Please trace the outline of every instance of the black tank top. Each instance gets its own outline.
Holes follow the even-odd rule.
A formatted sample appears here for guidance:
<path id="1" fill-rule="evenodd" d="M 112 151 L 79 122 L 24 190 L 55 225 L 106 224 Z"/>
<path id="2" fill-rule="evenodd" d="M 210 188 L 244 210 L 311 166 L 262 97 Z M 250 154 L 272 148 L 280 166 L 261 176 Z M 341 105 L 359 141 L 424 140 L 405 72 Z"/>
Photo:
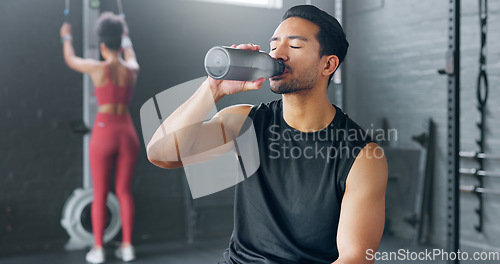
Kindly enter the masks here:
<path id="1" fill-rule="evenodd" d="M 371 140 L 365 132 L 337 107 L 333 121 L 323 130 L 305 133 L 292 128 L 283 120 L 282 101 L 278 100 L 254 106 L 249 114 L 255 128 L 260 158 L 260 166 L 258 171 L 236 186 L 234 220 L 234 228 L 228 249 L 224 253 L 224 258 L 229 264 L 266 263 L 292 264 L 303 263 L 331 263 L 338 258 L 336 238 L 342 199 L 347 176 L 358 153 Z"/>

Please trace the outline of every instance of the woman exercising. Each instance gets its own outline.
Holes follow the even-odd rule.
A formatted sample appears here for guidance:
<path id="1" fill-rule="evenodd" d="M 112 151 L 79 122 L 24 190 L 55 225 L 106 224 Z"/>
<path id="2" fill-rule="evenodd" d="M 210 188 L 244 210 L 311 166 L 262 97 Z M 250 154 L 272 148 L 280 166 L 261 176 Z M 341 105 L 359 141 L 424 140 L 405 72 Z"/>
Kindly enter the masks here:
<path id="1" fill-rule="evenodd" d="M 103 263 L 105 259 L 105 252 L 103 248 L 103 237 L 106 220 L 106 200 L 109 190 L 111 169 L 115 166 L 115 191 L 120 203 L 120 215 L 122 222 L 122 245 L 115 251 L 115 255 L 124 261 L 131 261 L 135 259 L 135 252 L 131 243 L 134 214 L 134 205 L 131 193 L 131 184 L 139 147 L 138 137 L 127 109 L 132 97 L 133 87 L 136 81 L 139 68 L 131 42 L 128 36 L 128 29 L 123 18 L 108 12 L 102 14 L 97 21 L 96 30 L 99 37 L 101 55 L 106 61 L 99 61 L 92 59 L 85 59 L 75 56 L 71 35 L 71 26 L 65 22 L 60 29 L 60 33 L 63 43 L 63 51 L 66 64 L 72 69 L 82 73 L 88 73 L 93 82 L 98 103 L 97 115 L 93 126 L 90 144 L 90 163 L 94 194 L 94 199 L 91 210 L 92 227 L 96 246 L 86 254 L 86 260 L 91 263 Z"/>

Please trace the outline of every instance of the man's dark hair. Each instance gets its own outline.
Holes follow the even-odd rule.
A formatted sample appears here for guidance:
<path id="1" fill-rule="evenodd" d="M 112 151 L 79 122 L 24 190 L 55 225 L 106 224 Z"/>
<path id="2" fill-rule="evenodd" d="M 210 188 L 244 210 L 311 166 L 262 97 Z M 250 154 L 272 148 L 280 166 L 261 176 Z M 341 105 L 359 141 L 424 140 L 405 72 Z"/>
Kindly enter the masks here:
<path id="1" fill-rule="evenodd" d="M 100 16 L 96 23 L 96 31 L 99 38 L 99 42 L 105 44 L 107 48 L 115 51 L 119 51 L 121 46 L 121 41 L 122 35 L 126 27 L 125 22 L 123 18 L 110 12 L 103 12 Z"/>
<path id="2" fill-rule="evenodd" d="M 300 5 L 289 8 L 282 18 L 283 21 L 291 17 L 298 17 L 309 21 L 319 26 L 320 29 L 317 35 L 317 39 L 320 45 L 320 57 L 327 55 L 336 55 L 339 59 L 339 65 L 342 63 L 346 55 L 349 44 L 346 38 L 346 36 L 338 20 L 324 11 L 312 5 Z M 333 75 L 333 72 L 328 82 L 329 84 Z"/>

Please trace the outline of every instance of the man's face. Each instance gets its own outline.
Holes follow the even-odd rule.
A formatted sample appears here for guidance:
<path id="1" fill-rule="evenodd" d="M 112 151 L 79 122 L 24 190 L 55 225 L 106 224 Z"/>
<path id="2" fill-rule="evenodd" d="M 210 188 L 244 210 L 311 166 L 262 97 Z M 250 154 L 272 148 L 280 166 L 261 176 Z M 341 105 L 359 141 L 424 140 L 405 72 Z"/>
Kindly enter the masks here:
<path id="1" fill-rule="evenodd" d="M 320 45 L 316 37 L 319 31 L 319 27 L 315 24 L 307 20 L 296 17 L 291 17 L 282 22 L 278 27 L 270 40 L 270 46 L 271 50 L 269 54 L 274 58 L 282 60 L 286 67 L 285 72 L 281 75 L 270 79 L 271 90 L 275 93 L 280 94 L 284 94 L 304 90 L 311 90 L 316 84 L 317 80 L 320 76 L 321 66 L 321 60 L 319 55 Z"/>

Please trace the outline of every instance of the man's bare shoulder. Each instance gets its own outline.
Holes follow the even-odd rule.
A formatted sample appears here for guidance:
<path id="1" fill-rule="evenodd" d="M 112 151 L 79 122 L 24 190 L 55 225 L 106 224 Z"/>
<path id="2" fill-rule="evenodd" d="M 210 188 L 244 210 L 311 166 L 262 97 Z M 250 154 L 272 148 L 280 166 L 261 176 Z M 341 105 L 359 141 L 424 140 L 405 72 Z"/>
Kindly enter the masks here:
<path id="1" fill-rule="evenodd" d="M 387 180 L 388 171 L 386 159 L 382 148 L 372 141 L 366 145 L 359 153 L 349 173 L 347 184 L 358 186 L 362 185 L 369 189 L 377 188 L 385 191 L 385 187 Z"/>

